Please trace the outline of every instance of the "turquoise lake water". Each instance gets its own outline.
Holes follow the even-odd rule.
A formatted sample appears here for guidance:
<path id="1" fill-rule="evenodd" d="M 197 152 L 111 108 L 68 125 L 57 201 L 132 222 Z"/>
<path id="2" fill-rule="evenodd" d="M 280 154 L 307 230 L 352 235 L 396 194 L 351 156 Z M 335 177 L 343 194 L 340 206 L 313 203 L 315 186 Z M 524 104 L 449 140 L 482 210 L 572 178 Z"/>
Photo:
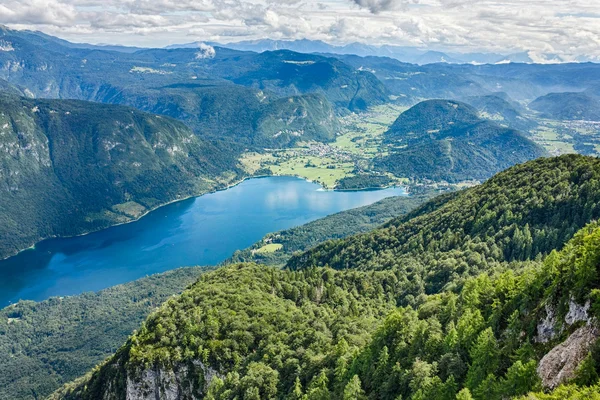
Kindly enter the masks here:
<path id="1" fill-rule="evenodd" d="M 341 211 L 370 204 L 390 196 L 406 195 L 404 188 L 390 188 L 385 190 L 340 192 L 322 190 L 319 185 L 291 177 L 269 177 L 248 180 L 230 189 L 167 205 L 152 212 L 137 221 L 77 237 L 45 240 L 36 245 L 35 249 L 25 251 L 0 263 L 3 278 L 0 282 L 0 307 L 21 299 L 42 300 L 52 296 L 62 296 L 97 290 L 182 266 L 217 264 L 232 255 L 235 250 L 246 248 L 262 238 L 267 233 L 292 227 Z"/>

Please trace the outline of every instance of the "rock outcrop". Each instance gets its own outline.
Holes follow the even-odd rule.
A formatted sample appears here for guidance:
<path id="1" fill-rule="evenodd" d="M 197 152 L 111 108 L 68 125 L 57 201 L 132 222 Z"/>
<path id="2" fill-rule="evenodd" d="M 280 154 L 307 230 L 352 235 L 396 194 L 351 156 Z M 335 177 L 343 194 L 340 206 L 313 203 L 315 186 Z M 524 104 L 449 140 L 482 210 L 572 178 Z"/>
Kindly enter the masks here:
<path id="1" fill-rule="evenodd" d="M 578 329 L 574 332 L 562 343 L 556 346 L 541 359 L 537 371 L 545 388 L 553 389 L 573 377 L 576 369 L 579 364 L 587 355 L 593 345 L 600 335 L 600 333 L 596 327 L 592 325 L 587 325 Z"/>
<path id="2" fill-rule="evenodd" d="M 127 376 L 126 400 L 175 400 L 192 399 L 200 397 L 205 394 L 212 379 L 216 376 L 220 376 L 216 370 L 206 366 L 201 362 L 196 360 L 189 364 L 185 364 L 179 365 L 171 369 L 158 368 L 142 370 L 137 374 Z"/>

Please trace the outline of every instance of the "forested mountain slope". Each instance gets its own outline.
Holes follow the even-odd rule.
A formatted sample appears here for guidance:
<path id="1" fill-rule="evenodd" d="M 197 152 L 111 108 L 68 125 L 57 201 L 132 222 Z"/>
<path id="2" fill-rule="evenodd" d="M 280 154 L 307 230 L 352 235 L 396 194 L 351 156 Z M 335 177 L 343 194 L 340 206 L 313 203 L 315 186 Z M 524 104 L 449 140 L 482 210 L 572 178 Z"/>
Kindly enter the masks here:
<path id="1" fill-rule="evenodd" d="M 600 217 L 600 159 L 576 155 L 566 155 L 561 157 L 543 158 L 518 165 L 498 174 L 483 184 L 460 192 L 456 195 L 438 198 L 407 215 L 391 221 L 381 228 L 368 233 L 341 240 L 328 241 L 312 250 L 292 258 L 287 266 L 293 270 L 326 265 L 336 269 L 358 268 L 367 270 L 397 267 L 406 270 L 411 281 L 424 285 L 418 291 L 435 292 L 456 276 L 472 274 L 487 267 L 488 263 L 533 259 L 563 245 L 573 234 L 587 223 Z"/>
<path id="2" fill-rule="evenodd" d="M 0 310 L 0 399 L 43 399 L 65 383 L 78 377 L 111 355 L 144 320 L 153 311 L 170 297 L 182 291 L 197 280 L 199 275 L 205 271 L 202 267 L 177 269 L 106 289 L 96 293 L 85 293 L 75 296 L 51 298 L 41 302 L 23 301 Z"/>
<path id="3" fill-rule="evenodd" d="M 194 135 L 191 130 L 181 123 L 172 119 L 140 112 L 127 107 L 66 100 L 35 100 L 0 94 L 0 257 L 6 257 L 46 237 L 74 235 L 132 220 L 147 211 L 174 200 L 206 192 L 224 185 L 236 177 L 236 153 L 229 148 L 223 149 Z"/>
<path id="4" fill-rule="evenodd" d="M 197 280 L 206 269 L 200 267 L 178 269 L 107 289 L 96 293 L 89 293 L 63 298 L 53 298 L 40 302 L 23 301 L 0 310 L 0 390 L 0 398 L 36 399 L 45 397 L 64 384 L 80 376 L 112 354 L 133 332 L 150 312 L 171 296 L 179 293 Z M 275 253 L 253 253 L 250 249 L 236 253 L 228 263 L 243 259 L 282 265 L 291 257 L 294 251 L 307 249 L 330 238 L 340 238 L 372 229 L 393 218 L 411 211 L 436 193 L 432 190 L 416 193 L 409 197 L 391 197 L 371 205 L 334 214 L 295 228 L 271 234 L 267 238 L 277 237 L 283 248 Z M 264 240 L 251 247 L 256 250 L 265 244 Z"/>
<path id="5" fill-rule="evenodd" d="M 508 170 L 479 187 L 440 198 L 374 232 L 322 245 L 282 270 L 250 264 L 236 264 L 202 276 L 197 283 L 149 317 L 140 330 L 110 360 L 80 380 L 54 394 L 53 399 L 109 399 L 170 397 L 220 399 L 361 399 L 452 399 L 457 398 L 500 399 L 554 387 L 573 377 L 578 386 L 593 384 L 599 379 L 594 364 L 598 334 L 593 317 L 597 315 L 599 245 L 600 229 L 596 223 L 583 227 L 598 214 L 600 161 L 589 157 L 569 156 L 534 161 Z M 567 348 L 573 356 L 561 362 L 560 352 Z"/>
<path id="6" fill-rule="evenodd" d="M 146 111 L 175 118 L 182 121 L 201 137 L 225 141 L 237 147 L 248 146 L 276 148 L 292 145 L 298 141 L 314 140 L 324 142 L 332 141 L 340 128 L 338 120 L 330 102 L 321 94 L 309 94 L 279 98 L 272 93 L 253 88 L 208 80 L 201 82 L 168 85 L 164 87 L 152 88 L 137 87 L 120 89 L 110 88 L 95 95 L 94 100 L 106 103 L 127 105 Z"/>
<path id="7" fill-rule="evenodd" d="M 527 131 L 535 127 L 538 124 L 533 120 L 523 115 L 523 107 L 513 101 L 504 93 L 494 93 L 494 94 L 482 96 L 474 96 L 465 98 L 464 101 L 475 108 L 481 116 L 485 118 L 507 127 L 523 131 Z"/>
<path id="8" fill-rule="evenodd" d="M 376 161 L 377 166 L 396 175 L 419 180 L 423 179 L 457 181 L 466 180 L 483 180 L 502 170 L 522 162 L 546 155 L 546 151 L 518 131 L 501 126 L 493 121 L 482 119 L 474 108 L 464 103 L 448 100 L 428 100 L 420 103 L 400 115 L 385 135 L 385 140 L 393 146 L 389 154 Z"/>

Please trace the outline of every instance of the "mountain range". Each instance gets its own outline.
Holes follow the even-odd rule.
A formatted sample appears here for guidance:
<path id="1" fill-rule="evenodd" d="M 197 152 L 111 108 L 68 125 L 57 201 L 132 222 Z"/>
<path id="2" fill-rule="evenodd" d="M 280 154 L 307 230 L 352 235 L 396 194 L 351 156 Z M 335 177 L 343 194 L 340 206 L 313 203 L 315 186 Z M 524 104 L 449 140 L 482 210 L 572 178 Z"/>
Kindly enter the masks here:
<path id="1" fill-rule="evenodd" d="M 460 64 L 490 64 L 515 63 L 561 63 L 566 61 L 555 54 L 537 54 L 527 51 L 503 54 L 491 52 L 471 52 L 463 53 L 438 51 L 406 46 L 382 45 L 378 46 L 359 43 L 352 43 L 344 45 L 334 45 L 318 40 L 303 39 L 299 40 L 283 40 L 261 39 L 254 40 L 224 43 L 207 42 L 211 45 L 246 51 L 261 52 L 279 50 L 290 50 L 302 53 L 316 53 L 351 54 L 365 57 L 372 56 L 389 57 L 404 62 L 422 65 L 437 63 Z M 170 49 L 181 48 L 197 48 L 205 42 L 193 42 L 182 44 L 176 44 L 165 47 Z M 581 56 L 577 61 L 582 62 L 591 60 Z"/>

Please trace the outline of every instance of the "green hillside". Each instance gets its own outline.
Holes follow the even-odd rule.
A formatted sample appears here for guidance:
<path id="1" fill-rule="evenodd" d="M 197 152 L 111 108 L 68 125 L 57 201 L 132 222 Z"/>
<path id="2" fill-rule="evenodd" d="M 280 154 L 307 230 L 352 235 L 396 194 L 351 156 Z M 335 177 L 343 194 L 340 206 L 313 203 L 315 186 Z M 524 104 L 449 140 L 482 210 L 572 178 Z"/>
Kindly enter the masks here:
<path id="1" fill-rule="evenodd" d="M 518 131 L 501 126 L 492 121 L 481 119 L 475 109 L 463 103 L 446 100 L 430 100 L 418 104 L 400 115 L 386 134 L 386 140 L 392 147 L 388 155 L 376 161 L 377 166 L 396 175 L 416 179 L 445 180 L 453 182 L 464 180 L 484 180 L 502 170 L 519 163 L 546 155 L 545 151 Z"/>
<path id="2" fill-rule="evenodd" d="M 42 302 L 22 301 L 0 310 L 0 395 L 1 399 L 37 399 L 44 398 L 66 382 L 73 380 L 111 355 L 143 321 L 148 315 L 170 297 L 179 293 L 196 281 L 204 270 L 200 267 L 177 269 L 106 289 L 96 293 L 84 293 L 80 295 L 61 298 L 55 297 Z"/>
<path id="3" fill-rule="evenodd" d="M 330 102 L 321 94 L 309 94 L 279 98 L 272 93 L 246 87 L 208 80 L 204 82 L 189 84 L 175 84 L 164 87 L 147 89 L 138 87 L 115 91 L 111 90 L 96 95 L 93 99 L 105 103 L 129 105 L 138 109 L 175 118 L 182 121 L 201 137 L 226 141 L 236 147 L 247 146 L 276 148 L 289 146 L 299 141 L 315 140 L 322 142 L 332 141 L 340 128 L 339 123 Z"/>
<path id="4" fill-rule="evenodd" d="M 0 103 L 0 257 L 5 257 L 32 245 L 43 238 L 79 234 L 135 219 L 151 209 L 172 201 L 216 189 L 232 181 L 238 172 L 236 168 L 236 154 L 231 148 L 223 149 L 210 142 L 200 139 L 181 123 L 169 118 L 139 112 L 127 107 L 63 100 L 37 100 L 1 95 Z"/>
<path id="5" fill-rule="evenodd" d="M 508 170 L 479 187 L 441 197 L 371 233 L 327 243 L 297 258 L 284 270 L 252 264 L 237 264 L 203 275 L 196 284 L 152 314 L 141 327 L 114 356 L 85 377 L 53 394 L 52 399 L 82 399 L 166 396 L 177 392 L 182 398 L 233 399 L 501 399 L 554 388 L 566 381 L 578 385 L 564 390 L 581 391 L 598 381 L 596 366 L 598 332 L 593 317 L 598 316 L 598 275 L 600 227 L 595 223 L 585 226 L 600 213 L 598 206 L 600 162 L 590 157 L 569 156 L 537 160 Z M 568 349 L 571 359 L 561 362 L 561 349 Z"/>
<path id="6" fill-rule="evenodd" d="M 295 270 L 327 265 L 335 269 L 352 269 L 373 270 L 399 268 L 407 274 L 407 293 L 417 296 L 422 293 L 433 293 L 459 277 L 472 275 L 504 262 L 529 260 L 547 254 L 552 250 L 559 248 L 587 223 L 600 217 L 600 159 L 575 155 L 552 158 L 543 158 L 513 167 L 495 176 L 483 184 L 454 194 L 436 198 L 406 216 L 392 220 L 383 227 L 362 235 L 357 235 L 345 240 L 329 241 L 289 260 L 288 267 Z"/>
<path id="7" fill-rule="evenodd" d="M 435 133 L 452 128 L 459 128 L 481 122 L 476 109 L 464 103 L 450 100 L 431 100 L 429 101 L 424 101 L 412 107 L 400 115 L 392 125 L 386 134 L 387 139 L 417 139 Z"/>
<path id="8" fill-rule="evenodd" d="M 579 120 L 600 121 L 600 100 L 585 93 L 575 92 L 567 92 L 563 93 L 551 93 L 538 98 L 529 104 L 530 109 L 540 112 L 543 117 L 552 119 L 563 120 Z"/>

